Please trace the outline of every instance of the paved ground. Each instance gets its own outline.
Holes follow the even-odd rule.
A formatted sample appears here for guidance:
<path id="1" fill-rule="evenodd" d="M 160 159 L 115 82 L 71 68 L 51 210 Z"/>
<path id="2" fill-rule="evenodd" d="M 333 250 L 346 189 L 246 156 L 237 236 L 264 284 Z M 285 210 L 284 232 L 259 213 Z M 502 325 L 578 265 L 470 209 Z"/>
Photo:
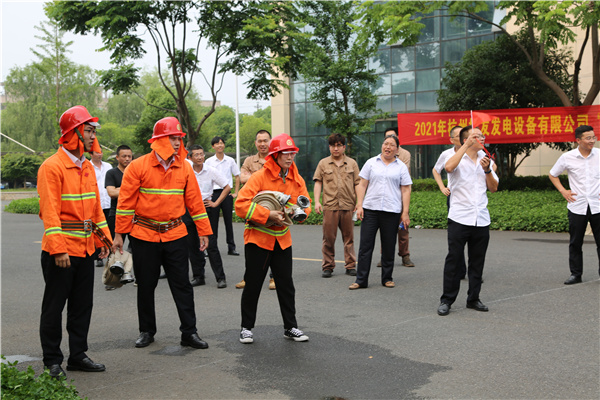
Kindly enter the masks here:
<path id="1" fill-rule="evenodd" d="M 353 280 L 338 268 L 331 279 L 320 278 L 320 226 L 295 226 L 292 230 L 295 257 L 294 274 L 297 291 L 297 315 L 300 326 L 311 338 L 307 343 L 293 343 L 282 339 L 283 328 L 274 291 L 264 290 L 261 297 L 254 344 L 244 346 L 238 342 L 240 291 L 232 287 L 243 276 L 243 257 L 223 256 L 229 287 L 220 291 L 211 275 L 205 287 L 195 288 L 199 334 L 211 344 L 208 350 L 190 350 L 179 346 L 178 317 L 166 282 L 161 280 L 156 295 L 159 326 L 155 344 L 141 350 L 132 346 L 138 334 L 134 287 L 129 285 L 112 292 L 104 291 L 98 268 L 88 355 L 107 366 L 106 373 L 68 372 L 81 394 L 91 399 L 321 399 L 332 395 L 350 399 L 464 398 L 485 399 L 598 399 L 600 394 L 600 284 L 594 247 L 589 237 L 584 246 L 584 283 L 570 287 L 561 283 L 568 277 L 567 258 L 568 235 L 492 231 L 481 298 L 491 308 L 488 314 L 465 309 L 466 287 L 448 317 L 438 317 L 436 311 L 441 291 L 443 261 L 446 253 L 445 230 L 411 230 L 411 249 L 416 268 L 403 268 L 396 260 L 395 289 L 381 287 L 374 259 L 370 288 L 351 292 L 346 288 Z M 42 225 L 37 216 L 2 213 L 2 310 L 2 355 L 24 360 L 19 366 L 32 365 L 38 373 L 42 369 L 38 329 L 43 282 L 39 261 Z M 242 225 L 235 223 L 236 239 L 242 252 Z"/>

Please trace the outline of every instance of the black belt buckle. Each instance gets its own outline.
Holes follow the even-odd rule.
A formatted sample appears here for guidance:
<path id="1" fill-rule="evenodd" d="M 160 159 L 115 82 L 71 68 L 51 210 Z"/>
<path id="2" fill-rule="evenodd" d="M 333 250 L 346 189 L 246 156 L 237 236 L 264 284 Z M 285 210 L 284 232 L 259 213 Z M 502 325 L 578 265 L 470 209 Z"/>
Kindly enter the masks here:
<path id="1" fill-rule="evenodd" d="M 91 219 L 88 219 L 83 221 L 83 228 L 84 232 L 91 232 L 92 230 L 93 224 Z"/>

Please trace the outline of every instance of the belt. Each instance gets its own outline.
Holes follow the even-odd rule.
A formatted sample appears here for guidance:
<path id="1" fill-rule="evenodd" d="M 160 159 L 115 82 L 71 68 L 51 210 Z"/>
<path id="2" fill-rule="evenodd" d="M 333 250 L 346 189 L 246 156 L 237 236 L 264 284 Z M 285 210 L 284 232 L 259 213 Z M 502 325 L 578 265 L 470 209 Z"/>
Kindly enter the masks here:
<path id="1" fill-rule="evenodd" d="M 98 237 L 99 240 L 110 250 L 112 247 L 112 242 L 96 224 L 90 219 L 82 221 L 61 221 L 61 226 L 62 230 L 69 231 L 78 231 L 91 232 Z"/>
<path id="2" fill-rule="evenodd" d="M 138 224 L 143 227 L 158 232 L 163 233 L 173 229 L 177 227 L 183 223 L 182 218 L 180 217 L 176 219 L 170 221 L 166 223 L 157 223 L 147 218 L 139 216 L 140 215 L 135 214 L 132 221 L 133 224 Z"/>

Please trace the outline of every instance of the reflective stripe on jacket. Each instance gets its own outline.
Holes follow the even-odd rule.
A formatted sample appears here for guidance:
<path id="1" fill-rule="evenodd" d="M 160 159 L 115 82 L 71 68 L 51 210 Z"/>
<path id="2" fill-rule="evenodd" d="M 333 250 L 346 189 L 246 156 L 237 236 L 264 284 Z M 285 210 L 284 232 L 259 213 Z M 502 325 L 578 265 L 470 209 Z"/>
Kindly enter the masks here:
<path id="1" fill-rule="evenodd" d="M 268 227 L 253 225 L 252 220 L 264 226 L 268 219 L 270 210 L 252 201 L 254 197 L 258 192 L 266 190 L 278 191 L 286 194 L 291 195 L 290 202 L 295 204 L 299 195 L 309 196 L 304 179 L 299 175 L 295 162 L 290 168 L 284 181 L 279 175 L 281 168 L 270 156 L 262 169 L 254 173 L 238 194 L 235 204 L 235 211 L 238 216 L 248 221 L 244 233 L 244 244 L 253 243 L 264 249 L 273 250 L 276 240 L 282 249 L 286 249 L 292 245 L 291 235 L 287 226 L 274 226 Z M 308 216 L 311 211 L 310 207 L 304 210 Z"/>
<path id="2" fill-rule="evenodd" d="M 80 169 L 63 150 L 59 149 L 56 154 L 45 160 L 38 171 L 37 184 L 37 189 L 39 196 L 40 209 L 39 216 L 43 220 L 45 232 L 42 241 L 42 249 L 52 255 L 67 253 L 71 256 L 82 257 L 93 254 L 96 248 L 104 245 L 92 232 L 62 230 L 62 221 L 82 221 L 90 219 L 98 225 L 107 237 L 111 238 L 104 214 L 101 207 L 94 169 L 91 163 L 86 160 Z"/>
<path id="3" fill-rule="evenodd" d="M 187 230 L 184 223 L 166 232 L 159 232 L 145 228 L 138 224 L 132 224 L 132 219 L 135 214 L 151 220 L 156 223 L 167 223 L 184 215 L 187 208 L 196 225 L 199 236 L 210 236 L 212 232 L 199 187 L 191 166 L 186 162 L 182 162 L 177 155 L 174 161 L 166 171 L 159 162 L 154 151 L 133 161 L 125 170 L 120 190 L 116 212 L 116 233 L 129 233 L 135 238 L 151 242 L 166 242 L 175 240 L 187 235 Z"/>

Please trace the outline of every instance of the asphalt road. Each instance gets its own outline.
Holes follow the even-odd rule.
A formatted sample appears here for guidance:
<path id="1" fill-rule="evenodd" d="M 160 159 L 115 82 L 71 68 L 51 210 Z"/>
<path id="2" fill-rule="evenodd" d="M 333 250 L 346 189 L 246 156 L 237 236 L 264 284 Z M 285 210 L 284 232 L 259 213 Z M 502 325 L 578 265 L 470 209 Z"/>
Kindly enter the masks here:
<path id="1" fill-rule="evenodd" d="M 105 291 L 101 281 L 101 268 L 97 268 L 94 309 L 89 337 L 89 357 L 107 366 L 105 373 L 67 372 L 82 396 L 94 399 L 320 399 L 334 396 L 350 399 L 598 399 L 600 395 L 600 281 L 598 277 L 598 262 L 592 239 L 587 237 L 584 247 L 584 283 L 567 287 L 562 283 L 568 276 L 567 257 L 568 235 L 515 232 L 492 232 L 485 270 L 481 300 L 491 308 L 487 314 L 465 308 L 466 282 L 449 316 L 440 317 L 436 313 L 442 286 L 442 267 L 447 248 L 445 230 L 411 230 L 411 256 L 417 267 L 403 268 L 397 258 L 394 278 L 397 286 L 393 290 L 379 285 L 379 272 L 374 259 L 369 289 L 348 291 L 353 278 L 343 274 L 341 263 L 329 280 L 320 277 L 321 226 L 294 226 L 292 230 L 298 323 L 311 339 L 305 343 L 284 341 L 282 323 L 275 292 L 263 287 L 253 345 L 238 343 L 241 291 L 233 287 L 243 276 L 243 225 L 234 224 L 240 257 L 223 255 L 229 288 L 217 289 L 213 275 L 207 274 L 207 286 L 195 288 L 199 335 L 211 345 L 206 351 L 179 347 L 178 319 L 166 280 L 159 283 L 156 294 L 159 325 L 155 343 L 140 350 L 133 346 L 138 334 L 134 285 L 129 285 L 114 291 Z M 1 352 L 10 359 L 20 359 L 19 368 L 32 365 L 38 373 L 42 368 L 38 329 L 43 283 L 40 267 L 40 244 L 43 228 L 38 216 L 1 213 L 1 243 Z M 338 238 L 337 260 L 343 253 Z M 64 352 L 68 354 L 65 331 Z M 221 250 L 227 250 L 222 238 Z"/>

